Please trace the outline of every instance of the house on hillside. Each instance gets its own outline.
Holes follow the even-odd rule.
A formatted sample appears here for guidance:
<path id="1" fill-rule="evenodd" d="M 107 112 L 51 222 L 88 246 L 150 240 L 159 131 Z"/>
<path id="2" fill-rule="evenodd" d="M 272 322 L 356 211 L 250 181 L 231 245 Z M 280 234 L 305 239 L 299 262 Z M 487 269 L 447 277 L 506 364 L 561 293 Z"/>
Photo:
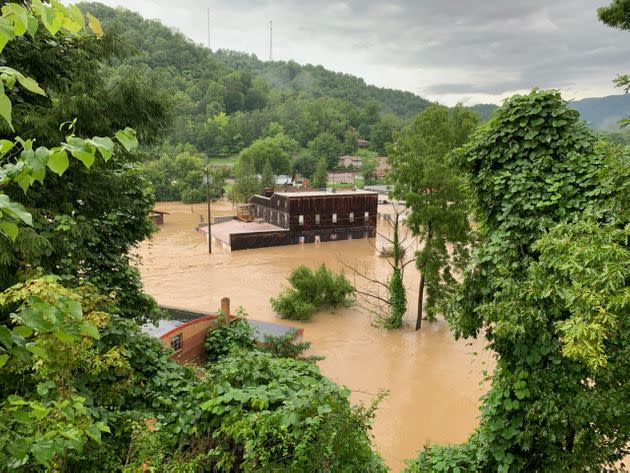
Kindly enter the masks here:
<path id="1" fill-rule="evenodd" d="M 364 238 L 373 238 L 376 233 L 378 198 L 378 193 L 358 190 L 335 190 L 327 191 L 303 190 L 295 188 L 291 191 L 282 191 L 266 190 L 264 194 L 252 196 L 247 203 L 248 212 L 253 218 L 252 223 L 236 220 L 212 225 L 212 236 L 221 241 L 233 251 L 253 248 Z"/>
<path id="2" fill-rule="evenodd" d="M 344 155 L 339 158 L 338 165 L 339 168 L 348 168 L 350 167 L 359 168 L 363 166 L 363 158 L 359 156 Z"/>
<path id="3" fill-rule="evenodd" d="M 344 184 L 353 185 L 356 177 L 356 173 L 350 172 L 332 172 L 328 173 L 327 182 L 334 185 L 339 184 Z"/>
<path id="4" fill-rule="evenodd" d="M 370 143 L 369 142 L 368 140 L 362 139 L 358 139 L 357 142 L 358 147 L 363 148 L 368 148 Z"/>
<path id="5" fill-rule="evenodd" d="M 379 179 L 385 177 L 390 168 L 390 166 L 388 162 L 388 157 L 384 156 L 381 156 L 376 159 L 378 163 L 374 171 L 374 173 L 375 177 Z"/>
<path id="6" fill-rule="evenodd" d="M 286 175 L 277 175 L 275 178 L 275 182 L 276 186 L 291 186 L 292 184 L 292 176 Z"/>

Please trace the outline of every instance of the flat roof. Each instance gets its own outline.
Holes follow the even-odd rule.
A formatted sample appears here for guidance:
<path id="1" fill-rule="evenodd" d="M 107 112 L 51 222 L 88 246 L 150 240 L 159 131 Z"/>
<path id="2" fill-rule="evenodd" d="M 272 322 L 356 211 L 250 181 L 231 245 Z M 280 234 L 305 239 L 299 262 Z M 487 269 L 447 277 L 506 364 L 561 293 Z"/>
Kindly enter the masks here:
<path id="1" fill-rule="evenodd" d="M 288 229 L 263 221 L 246 222 L 235 218 L 235 219 L 224 222 L 212 224 L 212 236 L 228 245 L 230 244 L 230 234 L 253 233 L 280 232 L 288 232 Z M 207 226 L 198 228 L 201 232 L 208 233 Z"/>
<path id="2" fill-rule="evenodd" d="M 347 190 L 339 189 L 334 192 L 326 191 L 285 192 L 275 192 L 275 194 L 281 196 L 290 198 L 303 197 L 323 196 L 354 195 L 378 195 L 377 192 L 361 190 Z"/>

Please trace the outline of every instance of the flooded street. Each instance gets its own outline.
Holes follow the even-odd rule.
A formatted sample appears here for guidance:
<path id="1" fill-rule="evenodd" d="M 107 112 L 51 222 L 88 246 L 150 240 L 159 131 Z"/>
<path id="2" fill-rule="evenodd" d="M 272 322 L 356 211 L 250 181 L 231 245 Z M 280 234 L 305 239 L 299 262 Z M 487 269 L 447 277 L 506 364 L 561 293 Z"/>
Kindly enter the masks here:
<path id="1" fill-rule="evenodd" d="M 387 262 L 378 256 L 368 240 L 342 241 L 230 252 L 215 246 L 212 255 L 208 255 L 206 235 L 194 230 L 207 209 L 205 204 L 160 203 L 156 208 L 167 212 L 165 223 L 151 240 L 143 243 L 137 252 L 142 259 L 140 267 L 145 290 L 161 304 L 202 311 L 216 310 L 223 296 L 231 297 L 233 307 L 242 306 L 252 319 L 277 322 L 304 328 L 304 339 L 312 343 L 312 352 L 325 357 L 319 364 L 325 375 L 353 390 L 352 400 L 370 402 L 381 389 L 390 393 L 380 405 L 374 429 L 375 444 L 393 471 L 399 471 L 405 458 L 412 458 L 427 441 L 454 443 L 464 441 L 477 424 L 479 397 L 484 390 L 480 385 L 483 370 L 491 368 L 493 361 L 480 342 L 455 341 L 443 320 L 432 324 L 425 321 L 421 330 L 415 333 L 412 327 L 416 313 L 418 274 L 413 264 L 405 269 L 405 282 L 408 289 L 409 308 L 404 329 L 392 332 L 373 326 L 369 315 L 358 307 L 344 308 L 332 313 L 317 313 L 310 322 L 279 321 L 273 311 L 268 300 L 287 286 L 286 278 L 297 265 L 304 264 L 314 267 L 324 263 L 337 272 L 345 268 L 341 260 L 366 270 L 385 280 L 390 271 Z M 213 216 L 233 214 L 231 205 L 226 202 L 213 203 Z"/>

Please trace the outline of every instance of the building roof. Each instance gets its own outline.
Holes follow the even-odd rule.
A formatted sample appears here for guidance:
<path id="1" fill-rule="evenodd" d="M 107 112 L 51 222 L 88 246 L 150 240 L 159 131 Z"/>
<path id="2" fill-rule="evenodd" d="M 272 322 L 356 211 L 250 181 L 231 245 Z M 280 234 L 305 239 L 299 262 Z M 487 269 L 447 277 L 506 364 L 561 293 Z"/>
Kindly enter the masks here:
<path id="1" fill-rule="evenodd" d="M 346 189 L 348 190 L 337 189 L 336 192 L 328 191 L 323 191 L 317 190 L 301 192 L 276 192 L 276 196 L 277 195 L 290 198 L 325 196 L 330 196 L 332 197 L 342 195 L 378 195 L 377 192 L 368 191 L 362 190 L 354 190 Z"/>
<path id="2" fill-rule="evenodd" d="M 289 230 L 264 221 L 247 222 L 237 219 L 233 219 L 228 221 L 214 224 L 212 226 L 212 236 L 217 239 L 229 245 L 230 243 L 230 235 L 232 234 L 278 232 L 288 232 Z M 207 226 L 203 227 L 200 227 L 199 230 L 205 233 L 209 232 Z"/>

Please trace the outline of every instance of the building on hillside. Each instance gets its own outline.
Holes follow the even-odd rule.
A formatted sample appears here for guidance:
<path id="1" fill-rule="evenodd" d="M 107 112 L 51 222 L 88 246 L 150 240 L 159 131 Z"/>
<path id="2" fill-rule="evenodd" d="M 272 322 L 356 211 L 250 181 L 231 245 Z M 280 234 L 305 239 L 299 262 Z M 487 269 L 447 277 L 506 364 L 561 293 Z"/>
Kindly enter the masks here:
<path id="1" fill-rule="evenodd" d="M 279 175 L 275 177 L 275 182 L 276 186 L 289 186 L 293 185 L 293 181 L 292 176 L 288 175 Z"/>
<path id="2" fill-rule="evenodd" d="M 358 156 L 345 155 L 340 157 L 338 163 L 338 167 L 348 168 L 350 167 L 359 168 L 363 166 L 363 157 Z"/>
<path id="3" fill-rule="evenodd" d="M 357 143 L 358 147 L 362 148 L 366 148 L 369 147 L 369 141 L 364 139 L 360 139 L 356 141 L 358 142 Z"/>
<path id="4" fill-rule="evenodd" d="M 293 188 L 292 192 L 285 190 L 280 192 L 269 190 L 262 195 L 252 196 L 247 203 L 248 213 L 255 221 L 247 222 L 236 219 L 212 226 L 212 237 L 220 241 L 233 251 L 246 249 L 285 245 L 365 238 L 373 238 L 376 233 L 378 198 L 378 193 L 358 190 L 346 190 L 318 191 Z M 200 231 L 208 231 L 202 227 Z"/>
<path id="5" fill-rule="evenodd" d="M 342 184 L 353 185 L 356 177 L 356 173 L 350 172 L 329 172 L 327 178 L 327 182 L 333 185 Z"/>
<path id="6" fill-rule="evenodd" d="M 374 171 L 374 173 L 375 177 L 379 179 L 385 177 L 391 166 L 389 165 L 388 161 L 388 157 L 384 156 L 381 156 L 376 159 L 378 163 Z"/>
<path id="7" fill-rule="evenodd" d="M 310 187 L 310 179 L 306 178 L 299 174 L 295 174 L 293 181 L 293 186 L 297 188 L 305 188 Z"/>

